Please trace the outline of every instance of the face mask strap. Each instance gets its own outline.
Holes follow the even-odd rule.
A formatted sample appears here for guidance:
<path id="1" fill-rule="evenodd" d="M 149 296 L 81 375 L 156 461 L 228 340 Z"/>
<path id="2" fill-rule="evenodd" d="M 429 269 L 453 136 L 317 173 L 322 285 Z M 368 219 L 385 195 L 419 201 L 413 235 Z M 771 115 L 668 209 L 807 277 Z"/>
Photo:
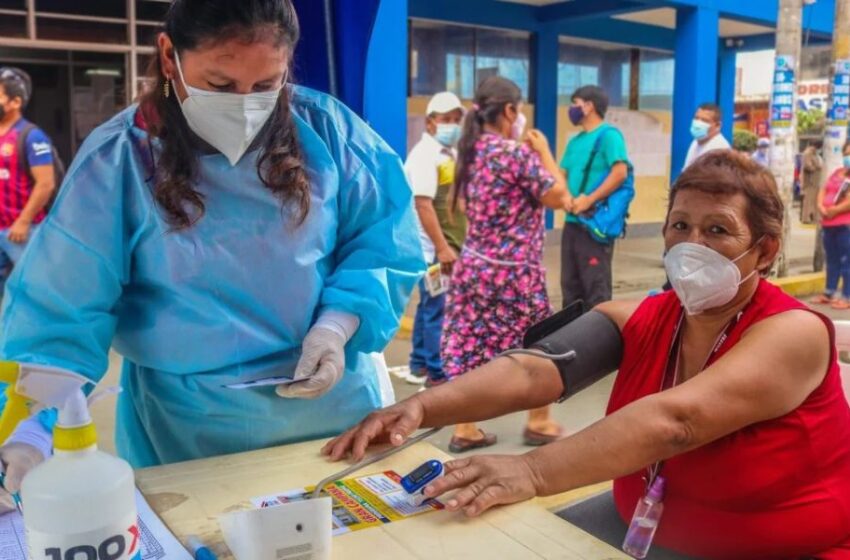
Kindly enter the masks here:
<path id="1" fill-rule="evenodd" d="M 736 263 L 750 252 L 760 244 L 764 240 L 765 236 L 763 235 L 743 253 L 730 262 Z M 756 267 L 752 272 L 745 277 L 739 282 L 739 286 L 747 281 L 759 271 Z"/>
<path id="2" fill-rule="evenodd" d="M 186 82 L 182 71 L 182 67 L 180 59 L 179 54 L 176 48 L 174 48 L 174 53 L 177 71 L 182 85 L 183 85 L 187 92 L 187 95 L 189 92 L 189 87 Z"/>

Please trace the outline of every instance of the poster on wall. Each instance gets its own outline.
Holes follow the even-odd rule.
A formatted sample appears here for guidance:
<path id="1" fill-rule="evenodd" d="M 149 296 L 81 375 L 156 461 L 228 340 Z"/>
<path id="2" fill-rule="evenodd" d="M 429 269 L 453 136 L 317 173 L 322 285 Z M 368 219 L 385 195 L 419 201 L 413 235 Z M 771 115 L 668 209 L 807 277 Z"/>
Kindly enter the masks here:
<path id="1" fill-rule="evenodd" d="M 848 111 L 850 111 L 850 60 L 839 60 L 836 63 L 833 81 L 832 102 L 828 116 L 829 126 L 845 128 L 848 126 Z"/>
<path id="2" fill-rule="evenodd" d="M 794 67 L 795 63 L 795 57 L 780 55 L 775 58 L 775 65 L 771 103 L 770 124 L 772 131 L 781 133 L 790 131 L 793 123 L 794 105 L 795 73 Z"/>

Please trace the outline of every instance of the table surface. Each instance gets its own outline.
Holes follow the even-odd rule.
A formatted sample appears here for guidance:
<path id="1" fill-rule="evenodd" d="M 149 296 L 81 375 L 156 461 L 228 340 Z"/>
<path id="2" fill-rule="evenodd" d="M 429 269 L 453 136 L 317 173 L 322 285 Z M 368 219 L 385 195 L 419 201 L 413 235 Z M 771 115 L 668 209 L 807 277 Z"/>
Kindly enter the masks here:
<path id="1" fill-rule="evenodd" d="M 400 560 L 417 559 L 528 559 L 538 558 L 566 560 L 575 559 L 597 560 L 629 557 L 550 513 L 541 503 L 528 502 L 495 509 L 476 519 L 467 519 L 461 514 L 441 511 L 334 537 L 332 559 Z M 154 510 L 182 543 L 188 535 L 197 535 L 215 551 L 220 560 L 233 559 L 223 540 L 217 518 L 222 513 L 251 508 L 250 498 L 315 484 L 321 479 L 346 467 L 345 463 L 329 463 L 317 453 L 323 442 L 317 441 L 139 470 L 136 474 L 136 483 Z M 420 443 L 351 476 L 394 470 L 405 474 L 428 459 L 449 460 L 449 456 L 428 443 Z M 577 499 L 587 491 L 574 494 Z"/>

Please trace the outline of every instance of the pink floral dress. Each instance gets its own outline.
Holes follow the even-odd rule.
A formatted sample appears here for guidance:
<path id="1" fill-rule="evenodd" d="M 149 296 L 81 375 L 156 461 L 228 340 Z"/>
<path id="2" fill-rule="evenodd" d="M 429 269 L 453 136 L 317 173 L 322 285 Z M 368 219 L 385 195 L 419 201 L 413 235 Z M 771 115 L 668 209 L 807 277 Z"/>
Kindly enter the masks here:
<path id="1" fill-rule="evenodd" d="M 555 185 L 555 178 L 543 167 L 539 154 L 527 146 L 494 134 L 484 133 L 476 144 L 476 156 L 466 194 L 466 214 L 468 221 L 468 232 L 460 258 L 455 265 L 447 299 L 441 350 L 447 377 L 456 377 L 486 363 L 505 350 L 520 346 L 526 329 L 552 313 L 546 290 L 545 270 L 542 264 L 544 233 L 543 206 L 539 199 Z"/>

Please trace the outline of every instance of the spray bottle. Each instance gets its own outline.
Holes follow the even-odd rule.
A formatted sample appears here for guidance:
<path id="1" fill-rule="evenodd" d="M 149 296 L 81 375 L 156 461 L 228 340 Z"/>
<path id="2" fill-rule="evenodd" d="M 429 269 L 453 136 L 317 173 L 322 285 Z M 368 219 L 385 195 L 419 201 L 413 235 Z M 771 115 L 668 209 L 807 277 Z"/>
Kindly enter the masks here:
<path id="1" fill-rule="evenodd" d="M 141 547 L 135 503 L 135 489 L 133 471 L 127 462 L 97 450 L 97 437 L 82 387 L 90 383 L 87 378 L 65 370 L 38 365 L 17 364 L 18 373 L 14 399 L 18 403 L 22 398 L 59 410 L 58 421 L 54 429 L 54 455 L 28 473 L 23 480 L 21 494 L 24 511 L 24 521 L 31 560 L 141 560 Z M 0 368 L 8 371 L 9 363 L 4 363 Z"/>

